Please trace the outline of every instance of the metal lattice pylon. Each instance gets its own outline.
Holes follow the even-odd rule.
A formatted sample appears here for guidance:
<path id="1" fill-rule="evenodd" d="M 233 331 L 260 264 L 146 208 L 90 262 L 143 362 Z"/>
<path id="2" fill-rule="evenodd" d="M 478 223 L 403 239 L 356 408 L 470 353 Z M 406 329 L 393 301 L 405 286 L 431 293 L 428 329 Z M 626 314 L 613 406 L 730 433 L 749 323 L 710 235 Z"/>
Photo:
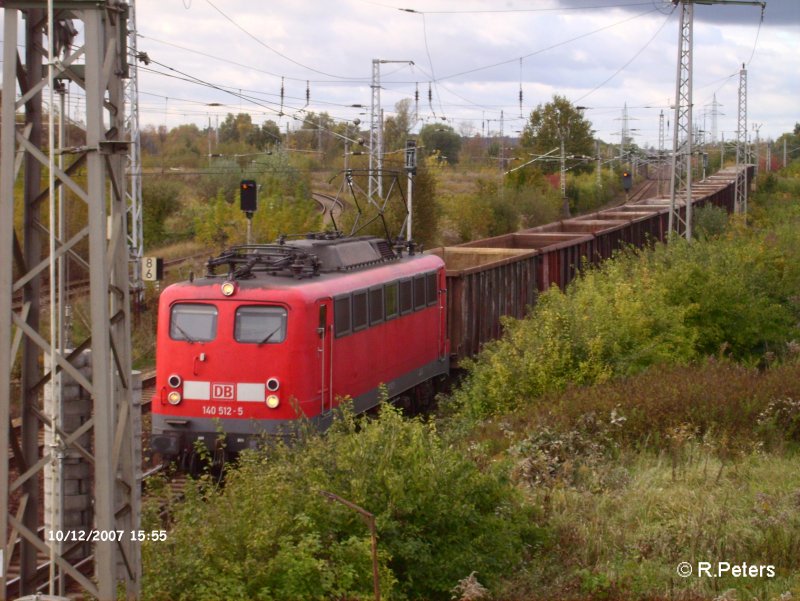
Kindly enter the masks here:
<path id="1" fill-rule="evenodd" d="M 126 35 L 127 5 L 116 0 L 52 1 L 53 13 L 26 0 L 4 0 L 2 128 L 0 135 L 0 384 L 0 545 L 7 568 L 15 538 L 20 537 L 20 595 L 36 594 L 37 552 L 52 555 L 59 569 L 78 583 L 87 594 L 103 601 L 116 600 L 120 581 L 128 598 L 137 598 L 140 579 L 139 547 L 131 533 L 139 528 L 138 468 L 131 429 L 134 422 L 130 342 L 129 287 L 125 169 L 129 145 L 124 138 L 124 106 L 123 79 L 127 71 Z M 46 427 L 53 430 L 53 423 L 42 407 L 42 389 L 54 376 L 41 360 L 44 354 L 91 397 L 91 418 L 76 429 L 57 428 L 55 433 L 60 447 L 83 456 L 92 476 L 91 500 L 95 530 L 107 534 L 93 545 L 94 578 L 87 577 L 72 565 L 67 556 L 53 550 L 39 528 L 41 505 L 39 478 L 58 450 L 39 446 L 39 433 Z M 42 291 L 58 259 L 64 258 L 91 283 L 87 303 L 89 336 L 68 353 L 58 345 L 43 316 L 51 309 L 41 301 Z M 55 77 L 69 80 L 86 91 L 85 131 L 69 150 L 55 149 L 43 136 L 43 94 Z M 65 188 L 69 231 L 59 237 L 46 202 L 56 188 Z M 73 47 L 59 38 L 64 29 L 46 25 L 71 19 L 82 22 L 82 33 Z M 91 348 L 93 369 L 90 376 L 74 366 L 75 356 Z M 11 399 L 18 399 L 22 433 L 10 432 Z M 7 599 L 7 569 L 0 572 L 0 600 Z M 64 169 L 55 166 L 54 153 L 69 153 Z M 17 40 L 21 15 L 25 22 L 25 40 Z M 58 56 L 49 61 L 53 41 L 58 39 Z M 108 533 L 123 530 L 124 536 L 116 543 Z M 22 42 L 25 56 L 18 56 L 18 43 Z M 11 380 L 18 367 L 20 376 L 17 384 Z M 46 172 L 54 185 L 42 183 Z M 17 466 L 12 480 L 9 464 Z M 47 30 L 56 33 L 43 42 Z M 78 442 L 89 434 L 90 444 Z M 53 76 L 43 77 L 46 65 Z M 15 185 L 21 172 L 22 188 Z M 15 225 L 15 213 L 24 215 Z"/>
<path id="2" fill-rule="evenodd" d="M 405 60 L 392 60 L 372 59 L 372 72 L 371 89 L 372 93 L 370 119 L 369 170 L 367 193 L 369 202 L 378 206 L 384 200 L 383 193 L 383 114 L 381 106 L 381 97 L 380 92 L 381 88 L 380 65 L 388 63 L 404 63 L 414 65 L 413 61 Z"/>
<path id="3" fill-rule="evenodd" d="M 129 176 L 129 186 L 126 191 L 126 198 L 128 205 L 128 243 L 131 263 L 131 291 L 139 304 L 143 299 L 142 259 L 144 254 L 141 155 L 141 146 L 139 122 L 138 91 L 138 58 L 135 2 L 130 2 L 129 6 L 128 27 L 129 77 L 124 84 L 126 113 L 125 128 L 127 137 L 130 141 L 130 150 L 128 155 L 127 172 Z"/>
<path id="4" fill-rule="evenodd" d="M 668 232 L 683 235 L 691 240 L 692 214 L 691 192 L 692 178 L 692 70 L 693 4 L 691 0 L 680 0 L 680 8 L 681 12 L 678 51 L 672 157 L 672 175 L 670 189 L 670 209 L 668 223 Z M 685 208 L 682 216 L 681 212 L 681 203 Z"/>
<path id="5" fill-rule="evenodd" d="M 381 177 L 383 152 L 382 134 L 383 126 L 381 117 L 380 82 L 380 59 L 372 59 L 371 101 L 370 124 L 369 155 L 368 201 L 373 201 L 373 194 L 377 192 L 378 197 L 382 199 L 382 175 Z"/>
<path id="6" fill-rule="evenodd" d="M 734 209 L 735 213 L 746 214 L 747 210 L 747 171 L 745 167 L 748 162 L 747 133 L 747 71 L 744 65 L 741 66 L 738 96 L 737 135 L 736 140 L 736 159 L 737 175 L 735 189 L 735 200 Z"/>

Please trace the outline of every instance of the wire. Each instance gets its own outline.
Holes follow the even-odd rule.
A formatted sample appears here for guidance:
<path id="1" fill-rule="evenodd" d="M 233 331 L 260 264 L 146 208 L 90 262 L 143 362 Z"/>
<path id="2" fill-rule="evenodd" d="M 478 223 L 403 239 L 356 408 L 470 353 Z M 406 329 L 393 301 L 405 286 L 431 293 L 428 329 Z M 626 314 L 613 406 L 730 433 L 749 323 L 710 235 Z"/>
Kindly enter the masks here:
<path id="1" fill-rule="evenodd" d="M 753 59 L 756 51 L 756 49 L 759 38 L 761 27 L 764 21 L 765 9 L 765 5 L 762 5 L 760 18 L 756 34 L 752 51 L 750 57 L 747 62 L 748 66 Z"/>
<path id="2" fill-rule="evenodd" d="M 426 19 L 424 13 L 422 14 L 423 34 L 425 48 L 431 71 L 431 76 L 433 81 L 433 85 L 436 90 L 437 99 L 439 100 L 439 106 L 442 114 L 441 119 L 446 120 L 443 107 L 441 101 L 441 97 L 439 93 L 433 63 L 431 56 L 428 40 Z M 431 109 L 433 111 L 432 106 Z"/>
<path id="3" fill-rule="evenodd" d="M 579 35 L 552 45 L 521 56 L 501 61 L 491 64 L 451 74 L 438 78 L 438 81 L 449 79 L 485 70 L 515 62 L 521 58 L 526 59 L 567 44 L 590 36 L 600 32 L 628 22 L 658 11 L 657 7 L 652 9 L 625 19 Z"/>
<path id="4" fill-rule="evenodd" d="M 306 65 L 297 61 L 275 49 L 270 46 L 257 37 L 239 24 L 215 5 L 211 0 L 206 0 L 207 3 L 222 16 L 245 34 L 262 46 L 286 60 L 305 69 L 334 79 L 338 79 L 360 81 L 367 81 L 371 78 L 361 77 L 351 77 L 338 75 L 325 72 Z"/>
<path id="5" fill-rule="evenodd" d="M 672 16 L 677 5 L 673 5 L 673 11 L 671 11 L 658 29 L 648 41 L 625 63 L 610 76 L 591 90 L 578 98 L 573 102 L 579 102 L 592 94 L 609 82 L 632 63 L 637 58 L 645 51 L 661 32 Z"/>
<path id="6" fill-rule="evenodd" d="M 149 36 L 137 33 L 137 37 L 157 43 L 166 45 L 207 58 L 211 58 L 220 62 L 240 67 L 274 77 L 293 81 L 304 82 L 309 81 L 307 78 L 293 77 L 286 75 L 282 75 L 256 67 L 221 57 L 198 50 Z M 328 79 L 324 80 L 310 80 L 310 83 L 339 85 L 342 83 L 348 83 L 348 80 L 332 81 Z M 363 84 L 366 80 L 365 78 L 357 78 L 359 79 L 350 80 L 349 83 Z"/>
<path id="7" fill-rule="evenodd" d="M 283 116 L 282 108 L 279 110 L 262 103 L 267 101 L 263 101 L 244 94 L 241 91 L 237 92 L 224 87 L 201 79 L 164 64 L 151 58 L 149 62 L 181 75 L 173 75 L 169 73 L 165 73 L 146 67 L 139 66 L 139 68 L 150 72 L 207 87 L 223 92 L 261 107 L 279 116 Z M 343 134 L 322 126 L 318 122 L 315 127 L 330 134 L 352 142 L 356 142 Z M 296 112 L 301 113 L 308 112 L 303 108 L 293 107 Z M 287 115 L 297 121 L 305 121 L 296 115 Z"/>
<path id="8" fill-rule="evenodd" d="M 589 6 L 542 8 L 518 9 L 489 9 L 471 10 L 467 9 L 461 10 L 442 10 L 438 11 L 424 10 L 419 10 L 404 8 L 397 8 L 397 10 L 404 12 L 424 14 L 468 14 L 523 13 L 550 12 L 554 12 L 618 8 L 626 8 L 640 6 L 653 6 L 652 0 L 648 2 L 638 2 L 622 4 L 610 4 Z M 394 8 L 374 2 L 372 3 L 386 8 Z"/>

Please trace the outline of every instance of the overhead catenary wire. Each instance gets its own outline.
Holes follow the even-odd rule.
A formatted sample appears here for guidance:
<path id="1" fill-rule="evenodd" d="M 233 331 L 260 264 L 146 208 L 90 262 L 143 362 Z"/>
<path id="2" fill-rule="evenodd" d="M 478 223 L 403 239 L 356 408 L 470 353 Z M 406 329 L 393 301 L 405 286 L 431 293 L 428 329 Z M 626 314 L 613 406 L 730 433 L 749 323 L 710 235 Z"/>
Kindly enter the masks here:
<path id="1" fill-rule="evenodd" d="M 586 93 L 575 99 L 576 104 L 589 96 L 607 84 L 621 72 L 624 70 L 646 50 L 662 31 L 672 16 L 677 5 L 673 5 L 673 12 L 670 12 L 657 30 L 643 46 L 626 62 L 612 74 L 602 82 Z"/>
<path id="2" fill-rule="evenodd" d="M 356 80 L 367 81 L 369 78 L 345 76 L 326 72 L 304 64 L 275 49 L 245 28 L 219 8 L 210 0 L 205 1 L 224 18 L 257 43 L 267 49 L 284 59 L 306 70 L 335 79 Z"/>
<path id="3" fill-rule="evenodd" d="M 423 108 L 423 113 L 430 107 L 432 115 L 437 119 L 441 116 L 447 116 L 447 121 L 454 122 L 473 122 L 481 117 L 475 112 L 486 111 L 486 117 L 490 116 L 489 112 L 498 113 L 504 109 L 507 118 L 514 113 L 524 115 L 524 101 L 535 104 L 538 99 L 540 84 L 534 89 L 529 90 L 523 74 L 522 68 L 525 57 L 540 53 L 550 48 L 556 48 L 578 39 L 582 39 L 593 32 L 589 32 L 573 37 L 569 40 L 563 40 L 549 46 L 519 56 L 519 51 L 514 59 L 520 63 L 520 79 L 517 91 L 510 86 L 506 86 L 507 73 L 497 79 L 498 104 L 479 100 L 479 93 L 470 88 L 468 84 L 477 79 L 464 76 L 456 83 L 455 78 L 447 85 L 447 79 L 458 74 L 448 75 L 440 76 L 444 62 L 437 56 L 438 50 L 437 44 L 439 40 L 438 22 L 432 17 L 438 11 L 430 11 L 420 10 L 419 13 L 427 13 L 428 17 L 420 25 L 424 25 L 422 33 L 426 36 L 428 60 L 423 59 L 424 69 L 419 69 L 422 73 L 430 69 L 436 69 L 432 73 L 423 75 L 423 78 L 415 78 L 415 81 L 402 81 L 409 79 L 401 75 L 384 82 L 388 91 L 387 99 L 389 104 L 401 98 L 411 98 L 415 100 L 415 108 L 419 105 L 415 95 L 415 89 L 419 81 L 424 86 L 425 75 L 429 75 L 429 86 L 436 95 L 436 98 L 432 98 L 428 103 L 429 107 Z M 290 119 L 302 121 L 307 113 L 303 112 L 296 112 L 304 108 L 308 111 L 326 111 L 332 114 L 333 122 L 353 121 L 352 111 L 346 110 L 353 106 L 349 104 L 333 102 L 327 104 L 321 100 L 329 93 L 325 89 L 325 95 L 320 95 L 319 90 L 312 89 L 307 102 L 298 86 L 294 86 L 291 81 L 306 82 L 306 92 L 317 85 L 332 86 L 344 85 L 343 89 L 349 86 L 354 89 L 358 86 L 362 86 L 370 78 L 366 77 L 360 77 L 349 80 L 342 80 L 324 79 L 340 70 L 337 68 L 331 69 L 319 64 L 305 60 L 298 56 L 293 56 L 282 47 L 274 44 L 267 38 L 267 44 L 271 44 L 284 52 L 294 59 L 300 59 L 298 62 L 315 67 L 320 71 L 328 74 L 318 78 L 313 75 L 309 78 L 307 74 L 300 74 L 297 69 L 287 71 L 286 75 L 281 75 L 289 85 L 284 87 L 285 101 L 289 104 L 282 109 L 290 115 Z M 616 25 L 620 25 L 628 29 L 631 20 L 650 12 L 638 14 L 634 14 L 638 7 L 652 7 L 656 4 L 654 0 L 647 2 L 614 2 L 606 4 L 599 1 L 595 2 L 595 8 L 607 9 L 612 8 L 623 8 L 628 10 L 620 17 L 618 11 L 612 11 L 610 15 L 603 16 L 602 22 L 608 24 L 603 27 L 595 26 L 597 31 L 605 30 Z M 263 111 L 266 115 L 274 114 L 274 108 L 280 111 L 280 107 L 272 101 L 278 101 L 277 91 L 278 84 L 262 86 L 268 91 L 260 91 L 252 90 L 244 94 L 252 96 L 256 102 L 269 106 L 272 110 L 262 107 L 249 101 L 250 107 L 243 107 L 248 111 Z M 197 107 L 182 105 L 173 98 L 171 92 L 168 110 L 172 114 L 192 114 L 192 111 L 198 110 Z M 231 14 L 227 9 L 225 3 L 220 3 L 216 0 L 210 0 L 214 5 L 234 17 L 237 21 L 254 32 L 253 26 L 251 26 L 237 14 Z M 674 6 L 671 2 L 659 1 L 659 8 L 652 9 L 662 12 L 666 10 L 674 10 Z M 619 74 L 627 67 L 623 66 L 607 79 L 599 87 L 608 87 L 608 82 L 615 78 L 620 79 Z M 262 81 L 266 78 L 247 78 L 255 84 L 249 87 L 263 87 L 255 81 Z M 558 13 L 557 9 L 548 11 L 543 10 L 533 9 L 529 11 L 515 11 L 519 12 L 547 12 Z M 236 66 L 247 70 L 246 59 L 239 59 L 242 61 Z M 455 11 L 440 11 L 444 14 L 450 12 L 456 13 L 458 12 L 467 14 L 474 11 L 464 10 Z M 493 67 L 491 65 L 478 66 L 471 72 Z M 278 75 L 269 71 L 277 71 L 277 68 L 266 72 L 272 78 Z M 265 72 L 256 65 L 253 72 Z M 524 86 L 524 97 L 519 99 L 519 92 L 522 92 Z M 424 118 L 424 114 L 420 115 L 419 111 L 415 110 L 416 116 Z M 243 35 L 238 35 L 239 39 L 247 41 Z M 486 12 L 515 12 L 499 10 Z M 589 9 L 593 7 L 575 7 L 581 9 Z M 582 22 L 578 22 L 578 27 L 585 26 Z M 512 109 L 515 103 L 520 110 Z M 419 50 L 423 50 L 422 44 L 418 44 Z M 538 59 L 534 62 L 538 65 L 542 61 Z M 163 105 L 155 111 L 164 110 Z M 229 103 L 236 112 L 234 103 Z M 202 75 L 212 72 L 204 70 Z M 170 117 L 170 122 L 174 122 L 174 117 Z M 256 50 L 255 54 L 264 55 Z M 195 11 L 198 7 L 198 3 L 195 3 Z M 341 64 L 353 64 L 352 61 Z M 610 70 L 606 70 L 606 74 L 611 74 Z M 205 93 L 198 92 L 198 97 Z M 197 52 L 189 48 L 189 52 Z M 344 109 L 338 111 L 334 107 Z M 653 22 L 648 19 L 648 25 Z M 502 63 L 492 63 L 498 66 Z M 411 90 L 407 85 L 411 83 Z M 535 72 L 539 73 L 538 66 Z M 218 110 L 214 112 L 220 113 L 222 111 Z M 392 7 L 395 11 L 398 7 Z M 524 67 L 530 67 L 526 63 Z M 340 74 L 341 78 L 346 74 Z M 756 33 L 756 44 L 758 37 Z M 585 45 L 579 44 L 581 48 Z M 302 76 L 293 77 L 298 74 Z M 223 57 L 218 60 L 225 60 Z M 558 32 L 553 32 L 558 36 Z M 215 59 L 219 58 L 211 55 Z M 507 91 L 507 87 L 512 89 Z M 611 23 L 612 18 L 615 22 Z M 359 98 L 354 100 L 358 102 Z M 515 100 L 511 99 L 516 96 Z M 337 126 L 335 129 L 340 130 Z M 243 56 L 247 54 L 239 54 Z M 595 115 L 599 113 L 591 113 Z"/>

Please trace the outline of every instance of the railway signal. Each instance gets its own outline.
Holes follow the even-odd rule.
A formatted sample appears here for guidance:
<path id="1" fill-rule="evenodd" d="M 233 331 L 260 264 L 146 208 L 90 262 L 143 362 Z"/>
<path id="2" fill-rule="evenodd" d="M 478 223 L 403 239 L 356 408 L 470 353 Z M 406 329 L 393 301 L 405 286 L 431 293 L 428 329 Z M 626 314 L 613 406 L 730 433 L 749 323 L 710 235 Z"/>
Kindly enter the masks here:
<path id="1" fill-rule="evenodd" d="M 248 219 L 252 219 L 253 214 L 257 209 L 257 185 L 255 180 L 242 180 L 240 187 L 240 208 L 246 215 Z"/>
<path id="2" fill-rule="evenodd" d="M 254 212 L 257 210 L 257 196 L 258 188 L 255 180 L 242 180 L 240 184 L 240 208 L 245 214 L 248 221 L 246 239 L 248 245 L 252 243 L 252 220 Z"/>
<path id="3" fill-rule="evenodd" d="M 633 180 L 631 172 L 625 169 L 622 174 L 622 184 L 625 191 L 626 196 L 626 200 L 628 199 L 631 188 L 632 188 Z"/>

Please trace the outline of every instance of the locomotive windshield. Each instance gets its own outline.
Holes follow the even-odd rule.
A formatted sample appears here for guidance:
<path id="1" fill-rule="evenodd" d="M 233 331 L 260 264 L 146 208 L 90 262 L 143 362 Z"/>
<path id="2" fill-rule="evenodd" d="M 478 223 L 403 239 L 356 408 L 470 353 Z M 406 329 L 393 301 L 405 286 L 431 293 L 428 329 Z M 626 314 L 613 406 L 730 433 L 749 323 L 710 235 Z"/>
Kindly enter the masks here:
<path id="1" fill-rule="evenodd" d="M 218 311 L 216 307 L 212 305 L 191 303 L 178 303 L 171 308 L 170 329 L 170 337 L 174 340 L 184 340 L 189 342 L 210 341 L 216 337 Z"/>
<path id="2" fill-rule="evenodd" d="M 236 310 L 234 336 L 237 342 L 262 344 L 283 342 L 286 336 L 287 311 L 283 308 L 274 306 L 241 306 Z"/>

